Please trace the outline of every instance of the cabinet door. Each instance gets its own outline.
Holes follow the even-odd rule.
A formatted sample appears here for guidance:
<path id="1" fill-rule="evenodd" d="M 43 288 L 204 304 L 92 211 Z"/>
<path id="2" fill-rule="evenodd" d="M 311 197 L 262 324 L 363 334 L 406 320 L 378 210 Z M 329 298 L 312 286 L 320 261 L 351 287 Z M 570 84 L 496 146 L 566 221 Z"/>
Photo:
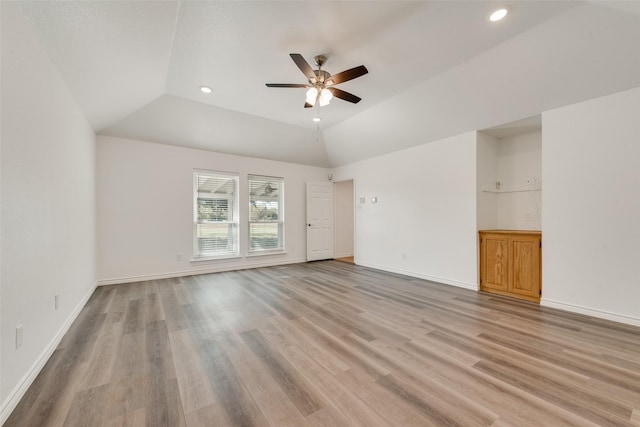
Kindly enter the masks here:
<path id="1" fill-rule="evenodd" d="M 508 287 L 508 251 L 509 247 L 508 242 L 508 237 L 503 235 L 485 234 L 481 236 L 481 269 L 480 273 L 481 281 L 481 288 L 485 288 L 498 290 L 507 291 Z"/>
<path id="2" fill-rule="evenodd" d="M 539 237 L 523 235 L 521 236 L 512 236 L 509 240 L 509 254 L 510 258 L 509 285 L 508 291 L 517 294 L 532 297 L 539 298 L 540 294 L 540 255 L 541 253 Z"/>

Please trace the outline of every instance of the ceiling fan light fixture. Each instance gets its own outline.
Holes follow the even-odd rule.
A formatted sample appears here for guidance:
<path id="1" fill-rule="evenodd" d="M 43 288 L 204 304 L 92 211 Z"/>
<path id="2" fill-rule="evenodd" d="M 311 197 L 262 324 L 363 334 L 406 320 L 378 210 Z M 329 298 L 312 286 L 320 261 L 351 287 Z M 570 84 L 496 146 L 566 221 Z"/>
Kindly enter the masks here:
<path id="1" fill-rule="evenodd" d="M 321 120 L 321 118 L 319 117 L 314 117 L 312 120 L 315 122 L 320 122 Z"/>
<path id="2" fill-rule="evenodd" d="M 323 88 L 320 94 L 319 102 L 321 107 L 328 105 L 333 97 L 333 95 L 331 91 L 326 88 Z"/>
<path id="3" fill-rule="evenodd" d="M 318 55 L 314 58 L 318 69 L 314 71 L 304 57 L 297 53 L 291 53 L 290 57 L 307 79 L 307 84 L 283 83 L 266 83 L 266 87 L 285 88 L 307 88 L 304 108 L 310 108 L 316 105 L 325 106 L 329 104 L 333 97 L 356 104 L 362 99 L 350 93 L 334 87 L 334 86 L 354 79 L 362 76 L 368 73 L 367 68 L 363 65 L 352 68 L 333 75 L 322 69 L 322 67 L 328 58 L 324 55 Z"/>
<path id="4" fill-rule="evenodd" d="M 200 91 L 206 94 L 208 94 L 212 93 L 212 88 L 208 86 L 200 86 Z"/>
<path id="5" fill-rule="evenodd" d="M 496 22 L 501 20 L 508 14 L 508 10 L 506 8 L 502 8 L 495 11 L 490 15 L 489 20 L 492 22 Z"/>
<path id="6" fill-rule="evenodd" d="M 311 87 L 306 93 L 306 98 L 305 102 L 310 105 L 314 107 L 318 94 L 318 89 L 315 87 Z"/>

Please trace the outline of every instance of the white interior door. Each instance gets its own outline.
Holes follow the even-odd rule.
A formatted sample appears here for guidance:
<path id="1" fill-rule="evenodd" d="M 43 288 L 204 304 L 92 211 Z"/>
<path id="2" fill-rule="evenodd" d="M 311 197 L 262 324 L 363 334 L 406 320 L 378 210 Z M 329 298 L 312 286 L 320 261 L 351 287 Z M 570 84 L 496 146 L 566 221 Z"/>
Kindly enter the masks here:
<path id="1" fill-rule="evenodd" d="M 310 261 L 328 259 L 334 258 L 334 237 L 333 182 L 307 182 L 307 260 Z"/>

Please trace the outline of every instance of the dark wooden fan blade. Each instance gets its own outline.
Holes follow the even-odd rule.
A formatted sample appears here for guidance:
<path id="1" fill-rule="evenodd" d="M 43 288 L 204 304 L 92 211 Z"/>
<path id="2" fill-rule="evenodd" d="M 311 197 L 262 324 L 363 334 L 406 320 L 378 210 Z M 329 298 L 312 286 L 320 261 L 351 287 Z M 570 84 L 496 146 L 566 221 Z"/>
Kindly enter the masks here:
<path id="1" fill-rule="evenodd" d="M 305 102 L 304 107 L 305 108 L 312 108 L 313 106 L 314 105 L 307 103 L 309 102 Z"/>
<path id="2" fill-rule="evenodd" d="M 365 66 L 361 65 L 362 66 L 355 67 L 351 69 L 344 71 L 330 77 L 329 81 L 333 82 L 334 85 L 354 79 L 363 75 L 367 74 L 369 72 Z"/>
<path id="3" fill-rule="evenodd" d="M 306 60 L 305 60 L 301 54 L 294 53 L 289 54 L 298 67 L 303 73 L 310 81 L 315 82 L 316 80 L 316 76 L 313 70 Z"/>
<path id="4" fill-rule="evenodd" d="M 333 95 L 334 96 L 343 100 L 354 103 L 358 103 L 361 99 L 361 98 L 352 94 L 334 87 L 330 87 L 328 88 L 327 88 Z"/>
<path id="5" fill-rule="evenodd" d="M 266 86 L 269 87 L 288 88 L 305 88 L 309 86 L 306 84 L 282 84 L 270 83 L 266 83 Z"/>

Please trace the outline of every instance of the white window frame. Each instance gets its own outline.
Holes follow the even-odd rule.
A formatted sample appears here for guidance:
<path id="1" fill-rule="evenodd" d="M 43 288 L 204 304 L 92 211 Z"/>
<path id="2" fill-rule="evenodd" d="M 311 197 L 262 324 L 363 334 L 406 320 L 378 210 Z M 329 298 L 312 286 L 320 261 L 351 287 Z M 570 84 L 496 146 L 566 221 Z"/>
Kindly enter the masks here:
<path id="1" fill-rule="evenodd" d="M 285 222 L 284 199 L 284 177 L 278 177 L 250 174 L 248 177 L 248 227 L 247 231 L 248 241 L 248 256 L 261 255 L 265 255 L 285 252 Z M 251 195 L 252 183 L 254 181 L 266 182 L 272 185 L 276 185 L 278 194 L 278 218 L 275 220 L 251 220 L 251 215 L 252 201 L 255 201 L 256 195 Z M 252 248 L 252 236 L 251 234 L 252 224 L 278 224 L 278 246 L 273 248 L 261 249 Z"/>
<path id="2" fill-rule="evenodd" d="M 193 209 L 193 256 L 192 261 L 199 261 L 232 258 L 239 257 L 239 174 L 233 173 L 205 170 L 194 169 L 193 174 L 193 191 L 192 195 Z M 227 211 L 228 209 L 228 220 L 220 221 L 208 221 L 199 219 L 198 210 L 199 205 L 198 200 L 204 198 L 203 193 L 199 192 L 199 181 L 201 177 L 216 179 L 227 179 L 232 181 L 234 185 L 233 194 L 224 193 L 214 194 L 209 198 L 213 200 L 228 200 Z M 205 224 L 228 224 L 228 235 L 231 236 L 231 241 L 227 243 L 227 248 L 223 250 L 209 251 L 201 251 L 200 248 L 198 233 L 198 225 Z"/>

